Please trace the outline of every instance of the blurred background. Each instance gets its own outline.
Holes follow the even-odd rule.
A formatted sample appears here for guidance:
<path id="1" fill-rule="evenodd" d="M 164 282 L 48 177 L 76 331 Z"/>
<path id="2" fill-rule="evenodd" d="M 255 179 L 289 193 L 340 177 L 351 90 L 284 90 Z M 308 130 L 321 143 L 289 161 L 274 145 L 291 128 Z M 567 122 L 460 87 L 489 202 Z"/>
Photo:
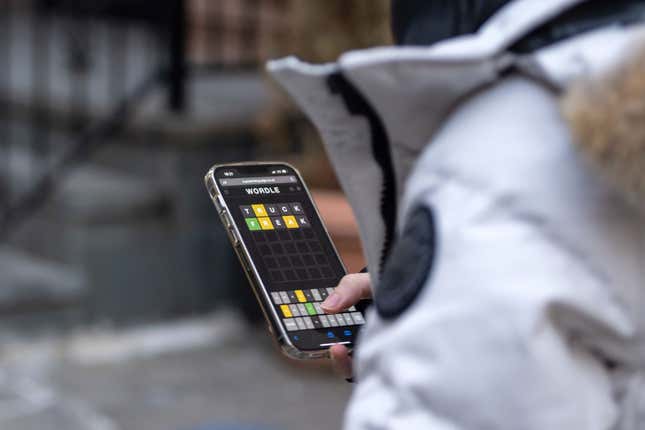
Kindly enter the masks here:
<path id="1" fill-rule="evenodd" d="M 315 130 L 262 72 L 266 59 L 292 54 L 313 62 L 332 61 L 344 50 L 390 44 L 388 0 L 319 1 L 271 0 L 0 0 L 0 429 L 202 430 L 213 429 L 338 429 L 351 387 L 331 374 L 326 362 L 300 363 L 284 359 L 271 342 L 249 288 L 203 186 L 203 175 L 212 164 L 248 160 L 287 160 L 301 170 L 350 271 L 364 266 L 353 215 L 339 189 Z"/>

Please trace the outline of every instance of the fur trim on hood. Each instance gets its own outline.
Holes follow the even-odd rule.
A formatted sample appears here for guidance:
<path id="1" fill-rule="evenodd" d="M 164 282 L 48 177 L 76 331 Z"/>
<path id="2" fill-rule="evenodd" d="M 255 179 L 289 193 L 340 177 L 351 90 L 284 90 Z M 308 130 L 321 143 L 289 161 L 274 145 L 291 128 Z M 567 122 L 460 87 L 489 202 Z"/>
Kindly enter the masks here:
<path id="1" fill-rule="evenodd" d="M 578 148 L 584 153 L 617 190 L 631 202 L 637 204 L 641 209 L 645 209 L 645 44 L 635 54 L 617 68 L 603 76 L 578 82 L 569 89 L 563 100 L 563 113 L 570 125 Z"/>

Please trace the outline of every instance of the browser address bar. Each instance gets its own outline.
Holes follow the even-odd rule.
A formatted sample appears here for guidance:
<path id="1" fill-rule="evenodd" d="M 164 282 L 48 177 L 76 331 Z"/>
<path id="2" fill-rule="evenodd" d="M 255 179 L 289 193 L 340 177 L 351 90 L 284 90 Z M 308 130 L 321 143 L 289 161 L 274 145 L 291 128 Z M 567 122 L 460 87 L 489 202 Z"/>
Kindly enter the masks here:
<path id="1" fill-rule="evenodd" d="M 233 186 L 256 185 L 263 185 L 286 184 L 294 184 L 298 182 L 296 176 L 292 175 L 287 175 L 285 176 L 261 177 L 231 178 L 221 178 L 219 181 L 221 186 L 228 187 Z"/>

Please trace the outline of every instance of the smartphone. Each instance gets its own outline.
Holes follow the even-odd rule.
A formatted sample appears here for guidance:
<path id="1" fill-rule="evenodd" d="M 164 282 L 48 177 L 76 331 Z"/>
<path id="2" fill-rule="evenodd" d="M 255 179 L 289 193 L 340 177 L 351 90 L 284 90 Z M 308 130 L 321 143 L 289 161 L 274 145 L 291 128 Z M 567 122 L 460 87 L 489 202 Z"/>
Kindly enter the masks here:
<path id="1" fill-rule="evenodd" d="M 285 353 L 292 358 L 311 359 L 326 357 L 330 346 L 340 343 L 352 349 L 359 330 L 365 321 L 364 312 L 370 301 L 364 301 L 340 314 L 326 315 L 319 306 L 347 272 L 322 220 L 314 202 L 299 172 L 289 164 L 277 162 L 255 162 L 219 165 L 213 166 L 205 176 L 206 186 L 237 255 L 244 269 L 268 323 L 269 330 Z"/>

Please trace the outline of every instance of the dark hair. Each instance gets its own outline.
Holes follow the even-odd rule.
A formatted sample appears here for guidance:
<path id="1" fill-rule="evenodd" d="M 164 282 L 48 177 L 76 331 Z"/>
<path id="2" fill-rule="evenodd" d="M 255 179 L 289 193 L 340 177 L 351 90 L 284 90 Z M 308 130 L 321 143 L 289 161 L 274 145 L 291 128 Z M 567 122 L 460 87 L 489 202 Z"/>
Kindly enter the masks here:
<path id="1" fill-rule="evenodd" d="M 472 33 L 478 30 L 483 23 L 499 9 L 512 0 L 392 0 L 392 33 L 397 44 L 404 45 L 429 45 L 441 40 L 464 34 Z"/>

